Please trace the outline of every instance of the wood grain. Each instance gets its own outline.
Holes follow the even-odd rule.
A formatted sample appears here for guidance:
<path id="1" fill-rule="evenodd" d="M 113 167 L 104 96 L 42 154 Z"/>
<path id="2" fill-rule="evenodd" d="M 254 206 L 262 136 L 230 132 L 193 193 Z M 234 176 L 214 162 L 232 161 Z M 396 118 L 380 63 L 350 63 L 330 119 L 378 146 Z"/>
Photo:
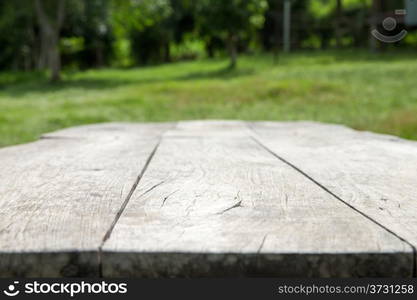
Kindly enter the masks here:
<path id="1" fill-rule="evenodd" d="M 417 147 L 415 143 L 388 136 L 357 132 L 343 127 L 307 122 L 274 123 L 270 122 L 216 121 L 189 121 L 176 124 L 137 124 L 121 123 L 99 124 L 70 128 L 43 135 L 40 141 L 24 145 L 0 149 L 0 277 L 98 276 L 121 277 L 281 276 L 286 277 L 412 276 L 417 232 L 416 210 Z"/>
<path id="2" fill-rule="evenodd" d="M 225 139 L 247 137 L 250 136 L 251 132 L 247 125 L 244 121 L 237 121 L 207 120 L 203 121 L 197 120 L 191 121 L 181 121 L 176 124 L 175 130 L 170 130 L 165 133 L 165 137 L 173 137 L 182 138 L 186 137 L 191 138 L 223 138 Z"/>
<path id="3" fill-rule="evenodd" d="M 233 124 L 228 122 L 223 125 L 219 122 L 194 127 L 192 123 L 179 123 L 177 129 L 167 132 L 144 176 L 116 225 L 110 237 L 103 246 L 103 275 L 113 277 L 128 277 L 133 276 L 150 277 L 241 276 L 317 276 L 323 277 L 338 276 L 411 276 L 413 256 L 411 247 L 384 229 L 342 203 L 327 192 L 272 155 L 247 136 L 247 128 L 240 123 Z M 225 133 L 215 129 L 223 126 L 232 126 L 233 134 L 225 138 Z M 209 137 L 205 137 L 204 131 L 210 132 Z"/>
<path id="4" fill-rule="evenodd" d="M 365 214 L 417 248 L 417 143 L 400 139 L 396 137 L 365 132 L 360 132 L 341 126 L 307 122 L 291 122 L 285 123 L 262 122 L 251 124 L 257 139 L 274 153 L 293 164 L 348 204 Z"/>
<path id="5" fill-rule="evenodd" d="M 0 277 L 98 276 L 98 249 L 106 232 L 110 226 L 150 154 L 159 140 L 159 136 L 172 125 L 141 125 L 105 124 L 105 125 L 74 128 L 46 135 L 39 141 L 30 144 L 0 149 Z"/>

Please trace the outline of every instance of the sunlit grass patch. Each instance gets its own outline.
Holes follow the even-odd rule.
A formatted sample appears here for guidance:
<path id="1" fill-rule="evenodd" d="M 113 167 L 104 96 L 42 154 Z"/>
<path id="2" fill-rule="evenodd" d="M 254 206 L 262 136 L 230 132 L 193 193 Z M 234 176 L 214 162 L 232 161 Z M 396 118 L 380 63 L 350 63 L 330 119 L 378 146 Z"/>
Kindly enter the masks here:
<path id="1" fill-rule="evenodd" d="M 366 52 L 314 52 L 278 56 L 266 55 L 240 57 L 237 70 L 227 70 L 227 59 L 204 60 L 191 62 L 182 62 L 151 67 L 124 69 L 105 69 L 65 73 L 63 82 L 51 86 L 44 73 L 0 73 L 0 147 L 34 140 L 42 133 L 70 126 L 100 122 L 123 121 L 143 122 L 150 121 L 172 121 L 186 119 L 304 120 L 312 120 L 343 124 L 359 129 L 394 134 L 407 138 L 417 139 L 417 86 L 414 81 L 417 68 L 417 54 L 408 53 L 392 55 L 388 53 L 373 55 Z"/>

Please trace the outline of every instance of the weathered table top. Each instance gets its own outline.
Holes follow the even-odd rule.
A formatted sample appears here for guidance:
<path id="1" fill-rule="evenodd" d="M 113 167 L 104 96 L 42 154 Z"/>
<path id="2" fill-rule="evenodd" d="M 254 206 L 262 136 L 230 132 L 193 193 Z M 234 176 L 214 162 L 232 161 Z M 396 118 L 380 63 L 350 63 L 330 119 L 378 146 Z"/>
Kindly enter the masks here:
<path id="1" fill-rule="evenodd" d="M 0 276 L 103 276 L 107 277 L 268 276 L 339 276 L 389 276 L 406 277 L 415 276 L 415 248 L 417 244 L 417 143 L 394 137 L 356 131 L 340 126 L 306 122 L 288 122 L 192 121 L 166 124 L 101 124 L 71 128 L 44 135 L 40 140 L 33 143 L 0 149 Z"/>

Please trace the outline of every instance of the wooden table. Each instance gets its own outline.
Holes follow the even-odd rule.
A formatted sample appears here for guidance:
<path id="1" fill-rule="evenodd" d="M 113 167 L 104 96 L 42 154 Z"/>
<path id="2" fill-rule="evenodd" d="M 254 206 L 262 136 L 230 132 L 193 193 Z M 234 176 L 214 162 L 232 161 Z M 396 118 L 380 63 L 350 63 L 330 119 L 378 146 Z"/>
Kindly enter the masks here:
<path id="1" fill-rule="evenodd" d="M 299 276 L 339 277 L 382 276 L 410 277 L 416 275 L 415 248 L 417 244 L 417 143 L 390 136 L 355 131 L 345 127 L 309 122 L 190 121 L 177 123 L 147 124 L 109 123 L 70 128 L 45 135 L 37 142 L 0 149 L 0 276 L 97 276 L 112 277 Z"/>

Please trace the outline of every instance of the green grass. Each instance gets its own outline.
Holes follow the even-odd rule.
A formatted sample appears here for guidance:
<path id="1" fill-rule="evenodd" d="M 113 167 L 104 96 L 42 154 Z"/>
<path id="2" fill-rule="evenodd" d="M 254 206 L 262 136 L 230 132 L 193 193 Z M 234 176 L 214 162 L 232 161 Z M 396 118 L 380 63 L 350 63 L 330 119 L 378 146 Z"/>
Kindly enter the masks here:
<path id="1" fill-rule="evenodd" d="M 318 52 L 294 54 L 280 57 L 274 62 L 271 56 L 248 56 L 240 58 L 238 69 L 231 71 L 225 69 L 228 62 L 224 60 L 207 60 L 131 69 L 108 69 L 64 74 L 64 82 L 54 85 L 48 83 L 43 73 L 0 73 L 0 146 L 22 143 L 37 139 L 42 133 L 80 124 L 115 121 L 166 121 L 190 119 L 299 120 L 312 120 L 344 124 L 360 130 L 368 130 L 396 135 L 406 138 L 417 139 L 417 54 L 408 53 L 371 55 L 364 52 Z"/>

